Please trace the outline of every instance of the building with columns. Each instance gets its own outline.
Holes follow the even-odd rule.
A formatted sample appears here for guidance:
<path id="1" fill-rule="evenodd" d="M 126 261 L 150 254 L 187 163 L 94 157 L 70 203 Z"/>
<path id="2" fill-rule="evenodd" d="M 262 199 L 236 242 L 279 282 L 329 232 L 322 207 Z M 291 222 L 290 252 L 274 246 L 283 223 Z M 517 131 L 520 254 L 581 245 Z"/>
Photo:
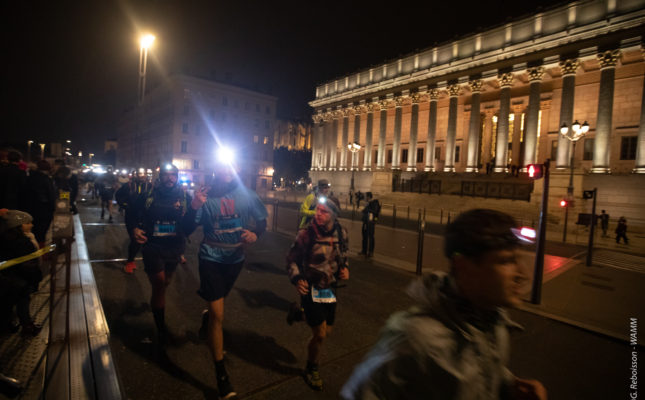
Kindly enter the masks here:
<path id="1" fill-rule="evenodd" d="M 529 164 L 551 160 L 555 185 L 567 186 L 572 159 L 574 163 L 576 198 L 592 182 L 611 186 L 611 180 L 591 176 L 630 176 L 645 187 L 645 77 L 644 47 L 645 0 L 589 0 L 569 3 L 354 73 L 316 86 L 316 98 L 309 103 L 314 109 L 314 130 L 311 178 L 329 177 L 340 192 L 350 189 L 348 171 L 356 176 L 356 189 L 375 191 L 383 196 L 398 191 L 434 194 L 432 181 L 437 194 L 529 200 L 533 211 L 539 199 L 540 188 L 520 173 Z M 587 122 L 590 128 L 588 133 L 574 145 L 558 132 L 563 124 L 571 128 L 574 121 Z M 361 151 L 350 153 L 347 144 L 360 143 Z M 556 189 L 553 196 L 563 195 Z"/>

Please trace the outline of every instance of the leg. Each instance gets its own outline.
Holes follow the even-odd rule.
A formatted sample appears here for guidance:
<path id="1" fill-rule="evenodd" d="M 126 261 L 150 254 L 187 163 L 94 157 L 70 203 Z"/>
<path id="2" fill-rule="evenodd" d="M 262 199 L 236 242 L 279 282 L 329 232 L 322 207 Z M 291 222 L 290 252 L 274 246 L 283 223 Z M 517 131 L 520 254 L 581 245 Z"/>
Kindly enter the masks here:
<path id="1" fill-rule="evenodd" d="M 308 363 L 314 364 L 317 366 L 319 363 L 322 346 L 327 336 L 331 330 L 331 326 L 328 326 L 326 322 L 324 322 L 316 327 L 312 327 L 312 337 L 308 345 Z"/>
<path id="2" fill-rule="evenodd" d="M 374 239 L 375 233 L 375 224 L 371 221 L 368 225 L 368 234 L 369 240 L 368 238 L 369 244 L 369 251 L 368 256 L 373 256 L 375 244 L 375 237 Z"/>
<path id="3" fill-rule="evenodd" d="M 156 273 L 151 273 L 147 275 L 152 287 L 152 293 L 150 302 L 155 323 L 158 333 L 164 333 L 166 329 L 165 322 L 165 293 L 167 285 L 166 280 L 166 274 L 163 270 Z"/>
<path id="4" fill-rule="evenodd" d="M 368 253 L 368 223 L 363 222 L 362 227 L 362 247 L 361 254 L 367 255 Z"/>
<path id="5" fill-rule="evenodd" d="M 222 298 L 208 303 L 209 318 L 208 329 L 208 345 L 213 359 L 216 363 L 223 360 L 223 329 L 224 307 L 224 299 Z"/>

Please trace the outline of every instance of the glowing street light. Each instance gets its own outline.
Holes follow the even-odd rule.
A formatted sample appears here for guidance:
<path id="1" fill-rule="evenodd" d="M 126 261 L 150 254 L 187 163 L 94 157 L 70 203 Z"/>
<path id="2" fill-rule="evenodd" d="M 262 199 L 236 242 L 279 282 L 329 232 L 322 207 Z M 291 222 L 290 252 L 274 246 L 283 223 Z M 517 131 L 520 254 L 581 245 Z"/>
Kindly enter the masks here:
<path id="1" fill-rule="evenodd" d="M 29 140 L 27 141 L 28 145 L 27 158 L 27 162 L 29 163 L 31 159 L 31 152 L 30 150 L 31 146 L 34 142 L 33 140 Z"/>
<path id="2" fill-rule="evenodd" d="M 140 49 L 139 72 L 139 85 L 138 89 L 139 91 L 138 96 L 139 104 L 140 106 L 143 102 L 145 94 L 146 72 L 147 68 L 147 60 L 148 50 L 153 44 L 155 40 L 155 36 L 150 34 L 144 34 L 140 39 Z"/>
<path id="3" fill-rule="evenodd" d="M 45 147 L 45 143 L 39 143 L 39 144 L 41 151 L 41 159 L 43 160 L 45 159 L 44 155 Z"/>
<path id="4" fill-rule="evenodd" d="M 560 205 L 565 208 L 565 216 L 563 236 L 563 242 L 566 242 L 566 234 L 568 219 L 568 210 L 571 205 L 571 201 L 573 200 L 573 187 L 574 161 L 575 151 L 577 142 L 589 132 L 589 126 L 586 120 L 582 125 L 576 120 L 572 125 L 570 130 L 565 122 L 561 127 L 560 130 L 561 135 L 573 144 L 570 160 L 570 176 L 569 185 L 567 189 L 567 200 L 565 205 Z"/>
<path id="5" fill-rule="evenodd" d="M 351 169 L 352 173 L 351 176 L 350 189 L 353 193 L 354 189 L 354 175 L 356 168 L 355 163 L 356 153 L 358 153 L 362 147 L 358 142 L 354 142 L 347 145 L 348 149 L 352 154 L 352 164 Z"/>

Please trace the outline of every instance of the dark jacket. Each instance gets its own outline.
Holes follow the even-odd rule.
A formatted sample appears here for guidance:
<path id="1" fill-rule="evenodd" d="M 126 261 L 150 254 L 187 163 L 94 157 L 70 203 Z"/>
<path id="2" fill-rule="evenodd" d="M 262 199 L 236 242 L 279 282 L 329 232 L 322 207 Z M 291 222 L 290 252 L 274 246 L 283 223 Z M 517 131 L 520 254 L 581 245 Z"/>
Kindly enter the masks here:
<path id="1" fill-rule="evenodd" d="M 16 164 L 9 163 L 8 165 L 0 166 L 0 208 L 14 209 L 19 210 L 24 210 L 24 193 L 27 177 L 25 171 L 21 170 Z"/>
<path id="2" fill-rule="evenodd" d="M 185 240 L 194 224 L 196 211 L 192 209 L 190 196 L 183 191 L 181 187 L 176 185 L 172 188 L 167 188 L 160 186 L 154 188 L 150 191 L 137 196 L 131 210 L 126 215 L 126 227 L 130 232 L 136 227 L 144 230 L 148 239 L 147 244 L 155 244 L 183 249 L 185 245 Z"/>
<path id="3" fill-rule="evenodd" d="M 25 194 L 25 210 L 34 217 L 41 215 L 53 215 L 55 208 L 55 204 L 56 196 L 53 181 L 48 175 L 41 171 L 37 170 L 36 171 L 32 171 L 26 182 L 27 182 Z"/>
<path id="4" fill-rule="evenodd" d="M 374 222 L 379 218 L 381 206 L 379 201 L 375 199 L 371 199 L 362 211 L 362 221 L 365 223 L 370 222 Z M 371 218 L 370 216 L 371 213 Z"/>

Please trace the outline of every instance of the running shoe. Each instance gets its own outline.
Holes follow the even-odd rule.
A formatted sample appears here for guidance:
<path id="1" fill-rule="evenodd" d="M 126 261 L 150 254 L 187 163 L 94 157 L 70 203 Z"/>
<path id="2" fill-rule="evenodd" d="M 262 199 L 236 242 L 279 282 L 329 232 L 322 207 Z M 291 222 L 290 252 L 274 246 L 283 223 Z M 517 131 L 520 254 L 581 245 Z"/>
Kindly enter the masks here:
<path id="1" fill-rule="evenodd" d="M 137 267 L 135 262 L 134 261 L 130 261 L 126 263 L 124 268 L 124 272 L 128 274 L 133 274 Z"/>
<path id="2" fill-rule="evenodd" d="M 323 388 L 323 381 L 317 369 L 307 368 L 304 375 L 305 382 L 313 389 L 320 392 Z"/>
<path id="3" fill-rule="evenodd" d="M 238 395 L 234 390 L 232 385 L 227 374 L 222 376 L 217 378 L 218 391 L 220 399 L 231 399 Z"/>

